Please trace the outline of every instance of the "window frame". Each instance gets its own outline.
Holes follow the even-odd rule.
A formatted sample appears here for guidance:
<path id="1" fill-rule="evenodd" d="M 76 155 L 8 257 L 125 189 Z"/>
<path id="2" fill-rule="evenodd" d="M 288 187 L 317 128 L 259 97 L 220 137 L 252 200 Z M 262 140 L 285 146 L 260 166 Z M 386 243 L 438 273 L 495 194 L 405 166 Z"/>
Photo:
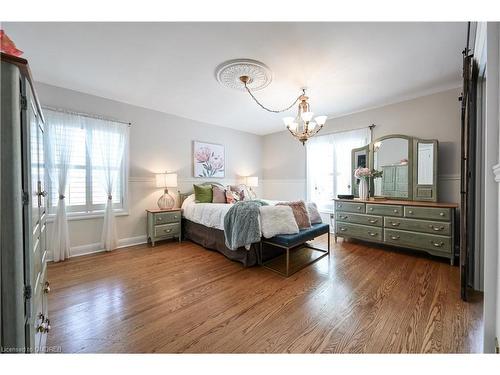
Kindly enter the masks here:
<path id="1" fill-rule="evenodd" d="M 66 214 L 69 221 L 104 217 L 105 204 L 101 203 L 93 204 L 93 184 L 92 173 L 94 169 L 92 166 L 91 158 L 86 144 L 89 140 L 90 129 L 85 129 L 85 166 L 73 166 L 69 169 L 85 169 L 85 205 L 70 205 L 66 204 Z M 129 129 L 125 138 L 124 153 L 120 167 L 120 187 L 119 191 L 120 197 L 120 202 L 113 203 L 113 208 L 116 216 L 124 216 L 129 215 L 128 194 L 129 166 Z M 57 206 L 52 205 L 53 185 L 49 180 L 48 183 L 48 222 L 54 221 L 55 215 L 55 210 Z"/>

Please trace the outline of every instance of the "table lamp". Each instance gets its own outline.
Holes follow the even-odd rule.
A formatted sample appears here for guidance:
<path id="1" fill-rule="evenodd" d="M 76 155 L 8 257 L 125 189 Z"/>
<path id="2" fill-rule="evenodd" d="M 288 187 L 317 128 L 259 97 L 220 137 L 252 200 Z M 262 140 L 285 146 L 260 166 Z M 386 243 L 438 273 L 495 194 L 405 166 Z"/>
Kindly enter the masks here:
<path id="1" fill-rule="evenodd" d="M 256 187 L 258 187 L 258 177 L 256 176 L 250 176 L 246 177 L 246 184 L 249 189 L 250 193 L 252 194 L 252 198 L 255 199 L 257 195 L 256 194 L 254 190 L 251 188 Z"/>
<path id="2" fill-rule="evenodd" d="M 177 187 L 177 173 L 162 173 L 160 174 L 156 174 L 156 187 L 160 188 L 164 188 L 164 194 L 159 198 L 157 203 L 160 209 L 165 210 L 172 209 L 175 204 L 174 198 L 170 195 L 168 191 L 168 187 Z"/>

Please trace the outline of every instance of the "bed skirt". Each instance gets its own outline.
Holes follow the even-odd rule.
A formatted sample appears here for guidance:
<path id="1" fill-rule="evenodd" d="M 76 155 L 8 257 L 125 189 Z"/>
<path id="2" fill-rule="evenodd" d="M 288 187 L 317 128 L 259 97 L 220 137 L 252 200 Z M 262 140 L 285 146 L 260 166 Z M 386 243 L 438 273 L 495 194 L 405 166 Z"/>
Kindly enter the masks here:
<path id="1" fill-rule="evenodd" d="M 231 260 L 240 262 L 246 267 L 257 265 L 261 263 L 260 254 L 260 246 L 256 243 L 252 244 L 249 250 L 242 247 L 234 251 L 225 246 L 225 240 L 224 231 L 215 228 L 211 228 L 191 221 L 186 219 L 182 219 L 182 231 L 183 237 L 202 246 L 207 249 L 218 251 Z M 280 250 L 267 246 L 263 248 L 263 262 L 281 254 Z"/>

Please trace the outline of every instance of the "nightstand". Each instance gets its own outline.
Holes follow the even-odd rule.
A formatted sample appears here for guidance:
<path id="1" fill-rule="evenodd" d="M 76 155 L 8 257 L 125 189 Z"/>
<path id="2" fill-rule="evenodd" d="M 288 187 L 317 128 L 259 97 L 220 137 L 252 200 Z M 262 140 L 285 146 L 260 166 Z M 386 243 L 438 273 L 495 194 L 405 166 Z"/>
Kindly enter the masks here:
<path id="1" fill-rule="evenodd" d="M 181 242 L 181 209 L 179 208 L 165 210 L 157 209 L 147 209 L 147 235 L 148 243 L 151 242 L 154 247 L 156 241 L 174 238 L 178 238 L 179 242 Z"/>

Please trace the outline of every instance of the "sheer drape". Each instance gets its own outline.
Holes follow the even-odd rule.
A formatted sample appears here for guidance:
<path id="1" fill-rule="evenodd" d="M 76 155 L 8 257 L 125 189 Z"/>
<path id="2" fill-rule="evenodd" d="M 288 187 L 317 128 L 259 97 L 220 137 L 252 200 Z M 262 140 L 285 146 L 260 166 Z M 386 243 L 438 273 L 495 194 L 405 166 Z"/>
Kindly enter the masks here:
<path id="1" fill-rule="evenodd" d="M 354 130 L 324 135 L 311 138 L 306 144 L 307 162 L 307 200 L 316 202 L 319 208 L 323 210 L 331 211 L 333 207 L 331 200 L 339 194 L 351 194 L 351 149 L 367 145 L 370 140 L 370 133 L 368 128 Z"/>
<path id="2" fill-rule="evenodd" d="M 54 262 L 62 261 L 70 256 L 70 247 L 66 209 L 66 191 L 68 184 L 72 152 L 74 146 L 71 135 L 72 129 L 78 126 L 77 122 L 80 118 L 64 113 L 46 110 L 46 128 L 44 141 L 45 145 L 46 170 L 47 170 L 51 185 L 57 187 L 57 206 L 50 236 L 50 240 Z M 83 122 L 79 125 L 83 126 Z"/>
<path id="3" fill-rule="evenodd" d="M 104 249 L 110 251 L 116 248 L 118 244 L 115 219 L 115 214 L 113 208 L 113 191 L 118 179 L 124 156 L 125 149 L 128 130 L 128 126 L 125 124 L 98 119 L 86 118 L 87 140 L 87 148 L 95 174 L 94 178 L 98 180 L 105 192 L 107 197 L 105 205 L 103 228 L 101 241 Z"/>

